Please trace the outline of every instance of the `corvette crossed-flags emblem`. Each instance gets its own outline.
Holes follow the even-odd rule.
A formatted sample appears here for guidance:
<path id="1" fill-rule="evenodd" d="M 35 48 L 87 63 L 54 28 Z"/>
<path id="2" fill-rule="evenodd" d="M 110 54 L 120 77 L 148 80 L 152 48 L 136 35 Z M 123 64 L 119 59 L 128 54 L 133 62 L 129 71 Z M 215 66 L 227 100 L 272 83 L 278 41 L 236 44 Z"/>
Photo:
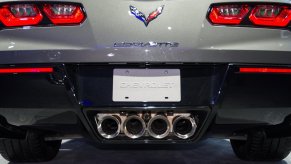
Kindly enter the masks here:
<path id="1" fill-rule="evenodd" d="M 146 15 L 140 11 L 135 7 L 134 6 L 130 6 L 130 10 L 131 14 L 132 14 L 138 19 L 144 23 L 146 27 L 148 26 L 150 22 L 157 18 L 158 16 L 162 14 L 164 8 L 164 4 L 163 6 L 158 7 L 155 11 L 151 12 L 148 17 L 144 16 Z"/>

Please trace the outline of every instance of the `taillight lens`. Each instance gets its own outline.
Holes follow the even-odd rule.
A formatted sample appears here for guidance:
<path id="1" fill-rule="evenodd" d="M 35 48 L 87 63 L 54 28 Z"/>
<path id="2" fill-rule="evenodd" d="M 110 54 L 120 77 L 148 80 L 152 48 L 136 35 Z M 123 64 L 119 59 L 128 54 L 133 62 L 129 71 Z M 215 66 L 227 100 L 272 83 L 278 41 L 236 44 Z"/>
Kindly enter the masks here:
<path id="1" fill-rule="evenodd" d="M 220 6 L 214 6 L 211 10 L 209 17 L 210 21 L 215 24 L 231 24 L 235 25 L 240 24 L 240 23 L 245 16 L 246 16 L 249 11 L 249 7 L 246 5 L 222 5 Z"/>
<path id="2" fill-rule="evenodd" d="M 288 25 L 290 20 L 290 11 L 288 7 L 286 6 L 265 5 L 264 5 L 259 5 L 254 8 L 249 17 L 250 21 L 254 24 L 256 25 L 269 26 L 280 27 L 284 27 Z"/>
<path id="3" fill-rule="evenodd" d="M 52 22 L 57 25 L 64 24 L 78 24 L 82 23 L 85 17 L 81 7 L 77 5 L 56 4 L 55 4 L 48 4 L 44 5 L 44 11 Z"/>
<path id="4" fill-rule="evenodd" d="M 18 26 L 23 26 L 36 25 L 40 22 L 42 21 L 43 17 L 36 5 L 30 4 L 19 4 L 15 5 L 7 5 L 0 7 L 0 19 L 4 25 L 9 27 Z"/>
<path id="5" fill-rule="evenodd" d="M 276 27 L 286 27 L 290 24 L 291 18 L 291 6 L 286 4 L 286 5 L 279 4 L 273 3 L 275 4 L 266 3 L 268 4 L 260 3 L 256 4 L 252 3 L 245 3 L 241 4 L 214 4 L 210 9 L 209 17 L 208 18 L 211 23 L 219 25 L 232 25 L 253 26 Z"/>

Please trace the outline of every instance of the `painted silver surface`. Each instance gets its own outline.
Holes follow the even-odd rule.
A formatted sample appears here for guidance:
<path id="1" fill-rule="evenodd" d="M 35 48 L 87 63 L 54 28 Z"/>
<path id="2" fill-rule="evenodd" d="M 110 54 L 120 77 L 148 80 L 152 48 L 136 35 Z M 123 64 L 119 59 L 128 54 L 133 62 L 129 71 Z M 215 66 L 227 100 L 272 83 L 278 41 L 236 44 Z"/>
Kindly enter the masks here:
<path id="1" fill-rule="evenodd" d="M 209 6 L 216 1 L 212 0 L 195 1 L 191 0 L 159 0 L 155 1 L 119 0 L 94 1 L 88 0 L 71 0 L 74 2 L 79 2 L 84 5 L 88 18 L 81 26 L 67 27 L 26 27 L 15 29 L 0 30 L 0 64 L 36 63 L 77 62 L 77 63 L 84 62 L 88 63 L 97 62 L 211 62 L 216 62 L 223 63 L 227 62 L 236 63 L 274 63 L 291 64 L 290 52 L 291 48 L 291 32 L 287 30 L 255 28 L 237 27 L 212 26 L 206 19 L 206 16 Z M 159 6 L 165 6 L 162 14 L 147 27 L 133 16 L 128 9 L 130 5 L 134 6 L 145 13 L 150 13 L 155 10 Z M 119 43 L 122 42 L 175 42 L 179 43 L 179 47 L 136 47 L 118 48 L 114 47 L 114 43 Z M 290 4 L 289 0 L 268 0 L 267 2 L 278 2 Z M 231 2 L 231 0 L 223 0 L 222 2 Z M 243 2 L 254 1 L 248 0 Z"/>

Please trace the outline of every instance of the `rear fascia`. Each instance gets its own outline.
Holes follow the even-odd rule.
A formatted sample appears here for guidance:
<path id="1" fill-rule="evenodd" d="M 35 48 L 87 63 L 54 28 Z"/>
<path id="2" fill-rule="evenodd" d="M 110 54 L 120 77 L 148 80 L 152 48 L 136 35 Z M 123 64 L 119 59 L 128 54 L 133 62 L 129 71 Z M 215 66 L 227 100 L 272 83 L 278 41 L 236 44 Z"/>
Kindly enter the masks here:
<path id="1" fill-rule="evenodd" d="M 191 112 L 200 111 L 204 108 L 207 112 L 207 116 L 197 135 L 189 140 L 181 141 L 179 143 L 192 143 L 202 138 L 211 125 L 219 125 L 225 127 L 229 125 L 234 127 L 222 133 L 227 137 L 234 132 L 251 127 L 258 127 L 268 125 L 277 125 L 283 123 L 285 118 L 291 114 L 289 96 L 291 89 L 289 85 L 291 80 L 290 74 L 243 74 L 239 73 L 239 67 L 265 67 L 268 65 L 259 65 L 195 64 L 194 63 L 186 65 L 151 64 L 115 65 L 106 64 L 102 65 L 81 65 L 77 64 L 61 65 L 54 65 L 53 83 L 50 82 L 49 74 L 19 74 L 1 75 L 2 87 L 1 102 L 2 100 L 0 114 L 7 118 L 9 123 L 29 128 L 36 128 L 44 130 L 48 130 L 60 134 L 83 134 L 85 128 L 92 138 L 99 142 L 106 143 L 125 143 L 129 140 L 119 140 L 111 141 L 100 138 L 93 123 L 92 116 L 97 113 L 103 112 L 140 111 L 154 111 Z M 203 84 L 204 83 L 205 93 L 199 95 L 202 101 L 187 99 L 187 95 L 190 97 L 199 91 L 187 90 L 182 90 L 185 100 L 179 103 L 116 103 L 108 101 L 112 98 L 112 91 L 109 86 L 112 84 L 112 73 L 115 68 L 169 68 L 181 69 L 182 78 L 183 84 L 191 86 L 191 79 L 194 77 Z M 88 97 L 86 89 L 90 81 L 97 86 L 89 85 L 92 91 L 99 88 L 97 84 L 101 83 L 108 85 L 102 92 L 94 92 L 98 95 L 100 93 L 105 97 L 92 97 L 93 103 L 84 104 L 83 98 Z M 132 143 L 144 143 L 143 139 Z M 171 143 L 173 142 L 161 141 L 161 143 Z M 89 76 L 94 79 L 89 79 L 83 78 Z M 205 78 L 197 79 L 198 75 Z M 66 76 L 64 83 L 60 83 Z M 220 133 L 212 129 L 210 130 L 216 133 Z M 31 90 L 36 91 L 43 91 L 41 92 L 31 92 Z M 280 68 L 288 66 L 279 65 Z M 28 91 L 31 93 L 29 97 L 27 95 Z M 188 70 L 193 70 L 192 75 Z M 104 74 L 100 74 L 100 68 Z M 159 143 L 157 140 L 151 143 Z M 274 65 L 269 67 L 279 67 Z M 202 79 L 206 79 L 205 84 Z M 97 80 L 100 76 L 102 79 Z M 23 121 L 24 117 L 27 122 Z"/>

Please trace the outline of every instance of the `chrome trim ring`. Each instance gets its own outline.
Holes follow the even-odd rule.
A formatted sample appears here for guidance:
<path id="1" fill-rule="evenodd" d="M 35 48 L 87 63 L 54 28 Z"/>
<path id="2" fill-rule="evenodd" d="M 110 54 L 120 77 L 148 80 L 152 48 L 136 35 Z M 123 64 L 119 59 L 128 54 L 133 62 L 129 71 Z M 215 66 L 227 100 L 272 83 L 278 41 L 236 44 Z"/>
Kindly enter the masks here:
<path id="1" fill-rule="evenodd" d="M 146 126 L 145 122 L 141 117 L 134 115 L 128 117 L 127 118 L 124 122 L 123 125 L 124 130 L 124 134 L 128 137 L 132 139 L 136 139 L 142 137 L 144 134 L 146 130 Z M 143 129 L 142 130 L 140 133 L 136 134 L 131 134 L 128 130 L 126 126 L 129 120 L 130 121 L 131 119 L 135 119 L 139 120 L 142 124 Z"/>
<path id="2" fill-rule="evenodd" d="M 162 139 L 168 136 L 170 132 L 171 127 L 170 123 L 167 118 L 167 117 L 160 115 L 156 115 L 158 116 L 154 116 L 153 119 L 152 117 L 148 123 L 148 129 L 149 135 L 157 139 Z M 159 135 L 154 133 L 151 127 L 152 123 L 156 120 L 159 119 L 160 119 L 165 121 L 167 125 L 167 129 L 164 133 Z"/>
<path id="3" fill-rule="evenodd" d="M 114 116 L 108 115 L 110 116 L 105 116 L 99 121 L 98 121 L 97 125 L 97 129 L 98 131 L 101 136 L 107 139 L 111 139 L 117 137 L 120 133 L 121 129 L 121 125 L 120 120 L 116 117 L 118 116 Z M 102 127 L 102 123 L 106 120 L 108 119 L 111 119 L 115 121 L 117 123 L 118 127 L 117 131 L 113 134 L 107 134 L 103 131 Z"/>
<path id="4" fill-rule="evenodd" d="M 173 131 L 176 137 L 177 136 L 179 138 L 183 139 L 187 139 L 191 137 L 195 134 L 197 127 L 197 125 L 194 119 L 188 116 L 189 117 L 183 116 L 178 116 L 178 117 L 174 119 L 173 124 Z M 186 119 L 186 120 L 190 121 L 192 128 L 190 132 L 186 134 L 182 134 L 175 132 L 175 127 L 178 121 L 182 119 Z"/>

